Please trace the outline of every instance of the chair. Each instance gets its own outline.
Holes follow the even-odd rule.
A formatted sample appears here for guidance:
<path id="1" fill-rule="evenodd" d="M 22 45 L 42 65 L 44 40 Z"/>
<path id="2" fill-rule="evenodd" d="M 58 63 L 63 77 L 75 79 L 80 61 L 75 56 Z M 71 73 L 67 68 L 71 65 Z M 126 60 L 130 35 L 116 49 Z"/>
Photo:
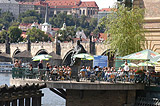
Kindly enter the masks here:
<path id="1" fill-rule="evenodd" d="M 134 75 L 130 75 L 129 77 L 131 78 L 129 78 L 130 82 L 133 82 L 134 80 Z"/>
<path id="2" fill-rule="evenodd" d="M 85 81 L 86 76 L 85 75 L 85 71 L 81 71 L 80 74 L 81 72 L 81 79 L 85 78 L 84 79 Z"/>
<path id="3" fill-rule="evenodd" d="M 115 75 L 113 74 L 110 75 L 110 80 L 111 82 L 115 82 Z"/>
<path id="4" fill-rule="evenodd" d="M 58 73 L 60 77 L 61 80 L 63 80 L 63 71 L 58 71 Z"/>

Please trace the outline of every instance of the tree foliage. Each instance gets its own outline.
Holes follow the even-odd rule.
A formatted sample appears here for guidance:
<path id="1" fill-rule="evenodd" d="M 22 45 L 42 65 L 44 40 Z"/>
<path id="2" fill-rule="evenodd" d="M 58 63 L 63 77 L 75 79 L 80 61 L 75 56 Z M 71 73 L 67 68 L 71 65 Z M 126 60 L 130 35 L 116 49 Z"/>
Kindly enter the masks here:
<path id="1" fill-rule="evenodd" d="M 55 27 L 61 28 L 62 27 L 64 22 L 65 22 L 67 26 L 71 26 L 75 25 L 74 22 L 73 17 L 72 19 L 72 15 L 68 15 L 65 13 L 60 13 L 56 15 L 55 15 L 51 18 L 49 20 L 50 24 L 52 24 L 54 28 Z"/>
<path id="2" fill-rule="evenodd" d="M 5 39 L 7 35 L 7 31 L 5 30 L 4 30 L 0 32 L 0 43 L 4 43 L 5 41 Z"/>
<path id="3" fill-rule="evenodd" d="M 2 26 L 5 26 L 6 29 L 8 29 L 10 25 L 10 24 L 14 19 L 13 14 L 10 12 L 5 12 L 1 13 L 0 11 L 0 20 L 1 26 L 0 24 L 0 29 L 2 29 Z"/>
<path id="4" fill-rule="evenodd" d="M 110 47 L 113 51 L 113 53 L 117 52 L 118 55 L 121 56 L 127 55 L 141 50 L 143 45 L 144 45 L 144 41 L 145 39 L 144 34 L 144 30 L 142 24 L 143 24 L 144 16 L 144 12 L 142 9 L 136 8 L 131 9 L 123 6 L 121 6 L 115 11 L 113 11 L 111 15 L 106 19 L 101 22 L 101 24 L 105 25 L 106 31 L 106 33 L 109 33 L 110 35 L 107 42 L 110 44 Z"/>
<path id="5" fill-rule="evenodd" d="M 96 28 L 98 23 L 97 24 L 97 19 L 95 18 L 88 19 L 88 17 L 84 15 L 83 15 L 79 18 L 77 18 L 71 15 L 67 15 L 66 13 L 60 13 L 56 15 L 55 15 L 51 18 L 49 20 L 50 24 L 52 24 L 54 28 L 55 27 L 61 28 L 62 27 L 64 22 L 65 22 L 67 26 L 76 26 L 77 28 L 80 27 L 85 31 L 83 32 L 87 35 L 85 36 L 89 36 L 92 31 Z"/>
<path id="6" fill-rule="evenodd" d="M 41 17 L 40 19 L 40 14 L 34 10 L 29 10 L 25 12 L 20 14 L 18 20 L 20 21 L 18 22 L 27 23 L 31 23 L 36 22 L 41 23 L 42 21 Z"/>
<path id="7" fill-rule="evenodd" d="M 49 41 L 50 39 L 47 34 L 46 34 L 42 31 L 40 29 L 32 28 L 33 29 L 28 29 L 27 33 L 25 34 L 30 35 L 30 38 L 31 42 L 42 41 Z"/>
<path id="8" fill-rule="evenodd" d="M 9 26 L 8 32 L 11 44 L 12 43 L 16 43 L 22 41 L 23 41 L 22 36 L 21 38 L 22 30 L 20 29 L 16 26 L 11 26 L 10 28 Z"/>
<path id="9" fill-rule="evenodd" d="M 68 26 L 67 25 L 66 30 L 60 30 L 57 32 L 58 38 L 58 40 L 62 41 L 60 42 L 67 41 L 71 41 L 72 39 L 73 38 L 74 38 L 76 33 L 75 28 L 74 26 Z"/>

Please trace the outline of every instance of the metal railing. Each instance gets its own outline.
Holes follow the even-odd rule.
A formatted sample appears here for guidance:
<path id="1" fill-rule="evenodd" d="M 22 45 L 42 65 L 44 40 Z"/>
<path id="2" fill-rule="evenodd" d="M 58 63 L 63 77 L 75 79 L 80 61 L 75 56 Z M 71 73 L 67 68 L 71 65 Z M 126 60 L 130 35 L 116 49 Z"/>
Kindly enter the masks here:
<path id="1" fill-rule="evenodd" d="M 38 68 L 33 68 L 30 72 L 28 68 L 13 68 L 12 71 L 12 78 L 16 78 L 31 79 L 49 80 L 73 80 L 75 79 L 77 81 L 89 81 L 93 82 L 97 80 L 98 81 L 103 81 L 115 83 L 120 82 L 124 82 L 140 83 L 144 83 L 149 84 L 150 81 L 152 85 L 153 84 L 160 85 L 160 75 L 155 73 L 150 75 L 150 77 L 149 79 L 149 75 L 145 74 L 146 73 L 136 74 L 121 74 L 123 75 L 118 74 L 114 75 L 116 74 L 112 73 L 105 75 L 105 73 L 100 71 L 101 72 L 88 73 L 80 72 L 77 77 L 73 77 L 71 72 L 73 71 L 71 70 L 67 73 L 66 73 L 61 70 L 57 70 L 57 73 L 52 73 L 46 70 L 47 69 L 42 69 L 38 70 Z"/>

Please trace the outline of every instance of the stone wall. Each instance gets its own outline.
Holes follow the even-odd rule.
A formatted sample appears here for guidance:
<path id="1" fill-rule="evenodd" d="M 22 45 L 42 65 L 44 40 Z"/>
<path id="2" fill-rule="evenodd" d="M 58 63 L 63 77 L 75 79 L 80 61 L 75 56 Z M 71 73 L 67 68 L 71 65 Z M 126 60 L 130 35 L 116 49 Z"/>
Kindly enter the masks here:
<path id="1" fill-rule="evenodd" d="M 38 42 L 40 43 L 32 43 L 31 46 L 31 52 L 32 56 L 35 56 L 40 50 L 44 50 L 48 53 L 51 53 L 53 51 L 54 43 L 50 42 L 52 43 L 42 42 Z"/>
<path id="2" fill-rule="evenodd" d="M 20 52 L 25 51 L 23 50 L 27 50 L 27 43 L 12 43 L 10 46 L 10 54 L 12 58 L 16 50 L 20 50 Z"/>
<path id="3" fill-rule="evenodd" d="M 31 52 L 32 56 L 38 55 L 37 54 L 38 52 L 42 50 L 43 51 L 47 52 L 48 54 L 52 52 L 56 53 L 56 50 L 58 50 L 58 52 L 63 60 L 63 58 L 64 58 L 66 54 L 76 46 L 76 43 L 68 42 L 70 43 L 59 43 L 61 44 L 57 47 L 59 48 L 56 48 L 56 44 L 52 42 L 50 43 L 44 42 L 40 42 L 38 43 L 31 43 Z M 12 58 L 14 54 L 18 51 L 23 52 L 21 51 L 27 50 L 27 43 L 14 43 L 10 44 L 10 55 Z M 107 49 L 108 51 L 108 45 L 107 45 L 103 43 L 94 43 L 96 44 L 92 45 L 91 49 L 93 54 L 98 55 L 102 55 L 102 53 L 104 53 Z M 87 43 L 81 43 L 86 51 L 89 53 L 90 53 L 90 44 L 89 42 Z M 3 52 L 7 51 L 5 49 L 5 44 L 0 44 L 0 50 Z M 96 47 L 93 47 L 94 46 Z"/>
<path id="4" fill-rule="evenodd" d="M 128 106 L 133 106 L 135 101 L 136 93 L 136 91 L 126 91 L 120 90 L 118 91 L 116 90 L 117 91 L 111 90 L 112 91 L 108 90 L 109 91 L 103 90 L 99 91 L 93 90 L 71 90 L 67 89 L 67 93 L 66 106 L 125 106 L 123 105 Z"/>
<path id="5" fill-rule="evenodd" d="M 5 44 L 0 44 L 0 51 L 2 52 L 6 52 L 6 48 Z"/>

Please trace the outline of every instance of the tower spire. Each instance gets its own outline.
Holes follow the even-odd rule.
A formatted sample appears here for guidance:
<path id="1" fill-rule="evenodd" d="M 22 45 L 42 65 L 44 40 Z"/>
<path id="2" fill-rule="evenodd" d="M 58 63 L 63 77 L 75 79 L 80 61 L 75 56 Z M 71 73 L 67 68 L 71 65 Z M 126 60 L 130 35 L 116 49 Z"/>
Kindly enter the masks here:
<path id="1" fill-rule="evenodd" d="M 48 3 L 46 4 L 46 8 L 45 19 L 45 23 L 47 23 L 48 19 Z"/>

